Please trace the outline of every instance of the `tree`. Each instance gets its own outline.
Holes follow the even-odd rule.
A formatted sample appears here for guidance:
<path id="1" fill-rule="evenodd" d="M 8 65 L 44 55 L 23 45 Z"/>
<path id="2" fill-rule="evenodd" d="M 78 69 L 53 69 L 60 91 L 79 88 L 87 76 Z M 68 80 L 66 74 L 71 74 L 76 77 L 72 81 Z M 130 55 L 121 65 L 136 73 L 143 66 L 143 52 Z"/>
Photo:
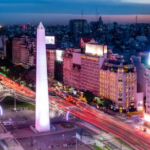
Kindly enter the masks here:
<path id="1" fill-rule="evenodd" d="M 97 102 L 98 104 L 103 106 L 104 104 L 104 100 L 100 99 L 102 98 L 97 98 Z"/>
<path id="2" fill-rule="evenodd" d="M 87 90 L 87 91 L 84 92 L 84 97 L 86 97 L 87 102 L 90 103 L 93 101 L 94 96 L 93 92 Z"/>
<path id="3" fill-rule="evenodd" d="M 112 101 L 108 99 L 104 99 L 104 105 L 106 108 L 110 108 L 109 107 L 112 103 Z"/>

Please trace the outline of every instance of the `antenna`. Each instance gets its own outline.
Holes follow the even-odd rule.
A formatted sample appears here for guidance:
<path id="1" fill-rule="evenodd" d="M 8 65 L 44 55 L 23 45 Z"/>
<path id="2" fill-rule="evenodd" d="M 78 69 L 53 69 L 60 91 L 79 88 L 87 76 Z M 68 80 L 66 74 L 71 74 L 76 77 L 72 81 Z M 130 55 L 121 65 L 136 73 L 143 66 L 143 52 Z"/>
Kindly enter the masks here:
<path id="1" fill-rule="evenodd" d="M 96 21 L 98 21 L 99 17 L 98 19 L 99 13 L 97 10 L 97 6 L 96 9 Z"/>
<path id="2" fill-rule="evenodd" d="M 81 13 L 82 18 L 81 18 L 83 21 L 83 10 L 82 8 Z"/>
<path id="3" fill-rule="evenodd" d="M 136 14 L 136 16 L 135 20 L 137 25 L 138 22 L 138 16 Z"/>

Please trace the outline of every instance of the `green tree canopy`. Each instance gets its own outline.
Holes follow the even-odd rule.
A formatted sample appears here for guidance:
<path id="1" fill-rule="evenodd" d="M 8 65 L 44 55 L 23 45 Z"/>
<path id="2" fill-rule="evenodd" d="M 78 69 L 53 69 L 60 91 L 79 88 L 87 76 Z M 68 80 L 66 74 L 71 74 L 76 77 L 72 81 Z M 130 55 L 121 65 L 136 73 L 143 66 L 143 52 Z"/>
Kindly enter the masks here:
<path id="1" fill-rule="evenodd" d="M 99 98 L 97 98 L 97 103 L 100 105 L 104 105 L 104 100 L 103 100 Z"/>
<path id="2" fill-rule="evenodd" d="M 112 101 L 108 99 L 104 99 L 103 102 L 104 100 L 104 105 L 107 109 L 112 103 Z"/>
<path id="3" fill-rule="evenodd" d="M 84 97 L 86 97 L 87 102 L 90 103 L 93 101 L 94 96 L 93 92 L 87 90 L 87 91 L 84 92 Z"/>

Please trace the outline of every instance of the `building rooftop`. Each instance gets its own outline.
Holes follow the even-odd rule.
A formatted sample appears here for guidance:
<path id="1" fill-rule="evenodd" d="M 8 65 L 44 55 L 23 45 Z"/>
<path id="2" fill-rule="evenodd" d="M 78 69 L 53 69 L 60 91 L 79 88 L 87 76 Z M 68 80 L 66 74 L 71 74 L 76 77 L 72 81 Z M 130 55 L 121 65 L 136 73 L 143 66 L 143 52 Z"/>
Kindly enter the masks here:
<path id="1" fill-rule="evenodd" d="M 121 68 L 125 71 L 123 72 L 134 72 L 134 66 L 131 60 L 130 59 L 122 58 L 121 59 L 119 58 L 117 59 L 106 59 L 103 64 L 102 67 L 103 70 L 109 70 L 113 72 L 118 72 L 118 69 Z"/>
<path id="2" fill-rule="evenodd" d="M 95 38 L 89 37 L 82 37 L 81 39 L 86 43 L 91 41 L 91 40 Z"/>

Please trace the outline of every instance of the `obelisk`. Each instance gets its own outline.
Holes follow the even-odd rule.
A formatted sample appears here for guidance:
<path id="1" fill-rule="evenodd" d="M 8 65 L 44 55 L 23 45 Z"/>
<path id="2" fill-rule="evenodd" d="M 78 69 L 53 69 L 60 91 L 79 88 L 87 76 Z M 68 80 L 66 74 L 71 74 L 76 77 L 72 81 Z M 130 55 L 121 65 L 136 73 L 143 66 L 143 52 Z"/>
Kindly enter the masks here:
<path id="1" fill-rule="evenodd" d="M 49 107 L 49 97 L 48 88 L 47 71 L 47 64 L 46 53 L 45 36 L 45 29 L 41 21 L 37 28 L 37 44 L 36 61 L 36 117 L 35 127 L 38 132 L 43 132 L 50 131 L 50 124 Z"/>

